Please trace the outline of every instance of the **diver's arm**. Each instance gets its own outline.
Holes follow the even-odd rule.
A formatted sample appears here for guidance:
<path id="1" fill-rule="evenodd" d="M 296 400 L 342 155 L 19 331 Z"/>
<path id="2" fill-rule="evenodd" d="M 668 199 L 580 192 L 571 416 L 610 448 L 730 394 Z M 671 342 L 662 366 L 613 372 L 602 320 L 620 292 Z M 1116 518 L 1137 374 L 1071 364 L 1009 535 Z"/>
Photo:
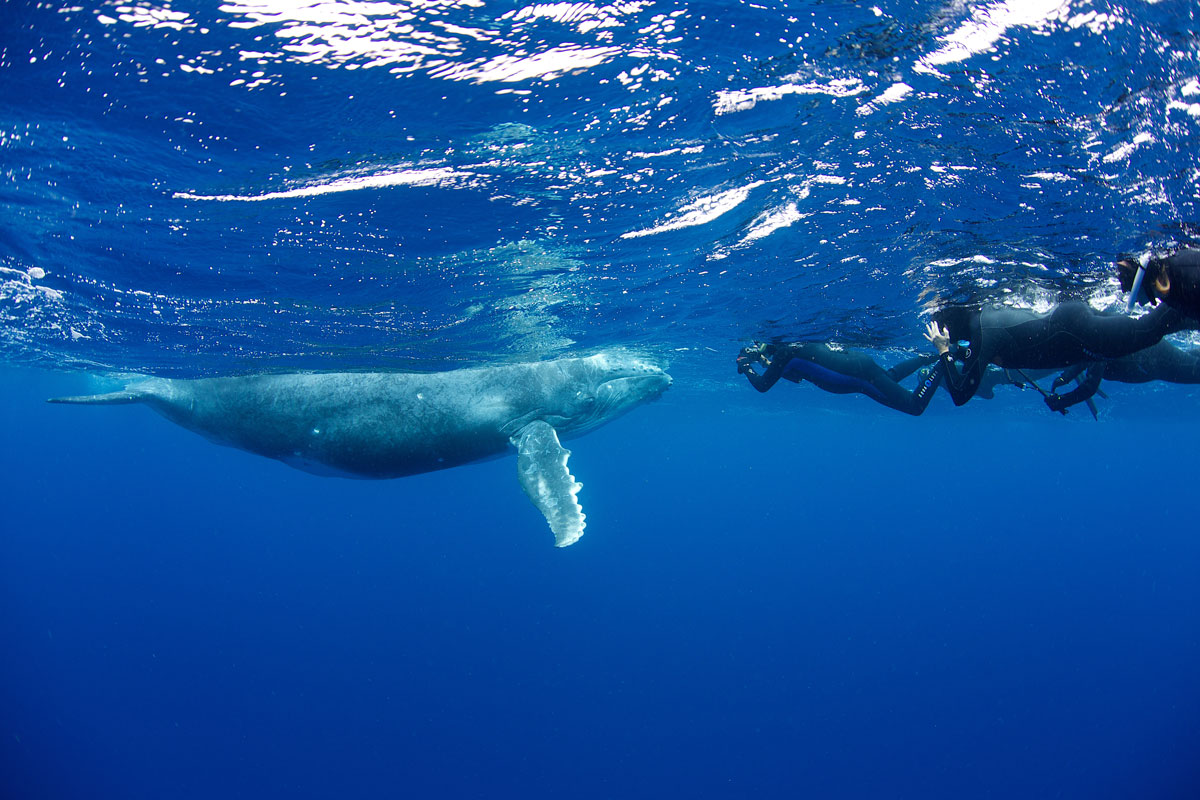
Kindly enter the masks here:
<path id="1" fill-rule="evenodd" d="M 1062 386 L 1077 378 L 1079 374 L 1093 365 L 1086 363 L 1081 363 L 1070 366 L 1066 369 L 1058 376 L 1054 380 L 1051 387 L 1052 393 Z"/>
<path id="2" fill-rule="evenodd" d="M 979 388 L 988 363 L 979 357 L 979 347 L 973 344 L 967 351 L 969 355 L 964 359 L 962 370 L 958 368 L 954 354 L 950 350 L 948 329 L 941 329 L 937 322 L 929 322 L 925 336 L 939 352 L 939 361 L 943 375 L 943 384 L 956 406 L 962 406 L 971 399 Z"/>
<path id="3" fill-rule="evenodd" d="M 774 386 L 781 376 L 791 357 L 789 347 L 782 347 L 777 350 L 773 359 L 766 363 L 767 367 L 763 374 L 756 373 L 753 369 L 754 363 L 764 361 L 761 352 L 755 353 L 750 352 L 751 348 L 744 350 L 738 359 L 738 371 L 744 373 L 752 386 L 760 393 L 764 393 Z"/>
<path id="4" fill-rule="evenodd" d="M 777 370 L 773 375 L 769 367 L 761 376 L 750 369 L 747 369 L 745 374 L 750 384 L 760 393 L 764 393 L 770 389 L 777 381 L 782 370 Z"/>
<path id="5" fill-rule="evenodd" d="M 1071 406 L 1088 400 L 1098 391 L 1106 366 L 1102 363 L 1087 364 L 1085 376 L 1074 389 L 1064 394 L 1050 393 L 1045 398 L 1046 405 L 1053 411 L 1064 411 Z M 1084 367 L 1080 367 L 1071 377 L 1075 377 Z M 1059 386 L 1059 378 L 1054 381 L 1055 387 Z"/>

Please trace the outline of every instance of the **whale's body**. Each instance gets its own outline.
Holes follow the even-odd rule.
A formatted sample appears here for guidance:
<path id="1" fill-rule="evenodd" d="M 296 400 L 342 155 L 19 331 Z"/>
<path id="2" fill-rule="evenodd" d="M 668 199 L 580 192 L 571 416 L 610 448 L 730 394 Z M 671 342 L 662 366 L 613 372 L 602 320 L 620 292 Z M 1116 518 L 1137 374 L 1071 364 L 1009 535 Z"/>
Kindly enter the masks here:
<path id="1" fill-rule="evenodd" d="M 585 518 L 575 498 L 581 485 L 570 475 L 566 464 L 569 453 L 558 439 L 582 434 L 661 394 L 670 385 L 670 376 L 649 360 L 621 352 L 608 352 L 586 357 L 429 373 L 291 373 L 187 380 L 148 378 L 134 382 L 123 391 L 82 397 L 58 398 L 52 402 L 96 404 L 145 403 L 175 423 L 221 443 L 280 460 L 309 472 L 367 478 L 393 478 L 446 468 L 504 454 L 511 444 L 517 448 L 519 477 L 526 492 L 546 517 L 560 547 L 581 537 Z"/>

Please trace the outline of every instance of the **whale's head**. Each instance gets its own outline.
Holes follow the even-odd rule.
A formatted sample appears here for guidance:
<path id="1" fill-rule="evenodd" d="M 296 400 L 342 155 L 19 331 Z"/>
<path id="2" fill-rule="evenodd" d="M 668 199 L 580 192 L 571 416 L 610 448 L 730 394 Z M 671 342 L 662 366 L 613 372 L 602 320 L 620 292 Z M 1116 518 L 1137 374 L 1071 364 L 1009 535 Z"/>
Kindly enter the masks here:
<path id="1" fill-rule="evenodd" d="M 576 435 L 586 433 L 640 405 L 658 398 L 670 385 L 672 380 L 658 361 L 647 356 L 621 351 L 606 351 L 588 357 L 564 359 L 552 363 L 560 370 L 561 380 L 549 390 L 543 417 L 563 435 Z"/>

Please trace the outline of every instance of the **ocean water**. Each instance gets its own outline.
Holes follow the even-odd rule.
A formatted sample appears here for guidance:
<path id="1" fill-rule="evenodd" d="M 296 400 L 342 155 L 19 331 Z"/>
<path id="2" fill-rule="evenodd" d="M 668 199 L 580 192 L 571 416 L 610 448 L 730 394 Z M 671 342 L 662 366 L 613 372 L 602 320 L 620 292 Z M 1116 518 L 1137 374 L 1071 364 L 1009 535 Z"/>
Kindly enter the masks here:
<path id="1" fill-rule="evenodd" d="M 1113 3 L 1090 1 L 509 4 L 477 0 L 46 4 L 0 1 L 0 462 L 6 490 L 0 550 L 0 796 L 18 798 L 639 797 L 1192 798 L 1200 795 L 1200 540 L 1192 513 L 1200 392 L 1195 387 L 1106 383 L 1097 413 L 1051 414 L 1034 391 L 1007 387 L 958 409 L 940 395 L 920 419 L 801 384 L 756 394 L 733 369 L 737 349 L 756 339 L 833 341 L 872 352 L 883 364 L 929 348 L 920 332 L 937 303 L 979 297 L 1040 309 L 1067 297 L 1110 308 L 1122 300 L 1111 269 L 1117 254 L 1199 243 L 1200 6 L 1184 1 Z M 136 372 L 182 378 L 296 370 L 440 370 L 556 357 L 627 347 L 669 360 L 675 385 L 660 399 L 569 444 L 589 528 L 579 543 L 559 550 L 505 458 L 387 482 L 325 479 L 203 440 L 141 407 L 68 408 L 43 402 Z"/>

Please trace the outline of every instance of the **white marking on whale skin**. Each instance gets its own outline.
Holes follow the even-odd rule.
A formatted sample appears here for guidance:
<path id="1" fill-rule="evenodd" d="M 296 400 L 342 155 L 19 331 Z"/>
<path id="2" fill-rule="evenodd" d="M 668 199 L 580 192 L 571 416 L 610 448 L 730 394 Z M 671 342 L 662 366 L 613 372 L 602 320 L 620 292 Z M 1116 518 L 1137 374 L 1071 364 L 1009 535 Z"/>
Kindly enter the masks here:
<path id="1" fill-rule="evenodd" d="M 529 498 L 544 515 L 560 548 L 581 538 L 586 520 L 577 497 L 582 486 L 567 468 L 569 454 L 559 439 L 579 436 L 662 394 L 671 384 L 670 376 L 654 361 L 623 351 L 608 351 L 586 357 L 429 373 L 302 373 L 188 380 L 149 378 L 133 382 L 123 391 L 83 397 L 56 398 L 53 402 L 108 405 L 144 402 L 172 421 L 218 443 L 266 456 L 318 475 L 365 478 L 392 478 L 436 470 L 503 455 L 511 445 L 517 449 L 519 480 Z"/>

